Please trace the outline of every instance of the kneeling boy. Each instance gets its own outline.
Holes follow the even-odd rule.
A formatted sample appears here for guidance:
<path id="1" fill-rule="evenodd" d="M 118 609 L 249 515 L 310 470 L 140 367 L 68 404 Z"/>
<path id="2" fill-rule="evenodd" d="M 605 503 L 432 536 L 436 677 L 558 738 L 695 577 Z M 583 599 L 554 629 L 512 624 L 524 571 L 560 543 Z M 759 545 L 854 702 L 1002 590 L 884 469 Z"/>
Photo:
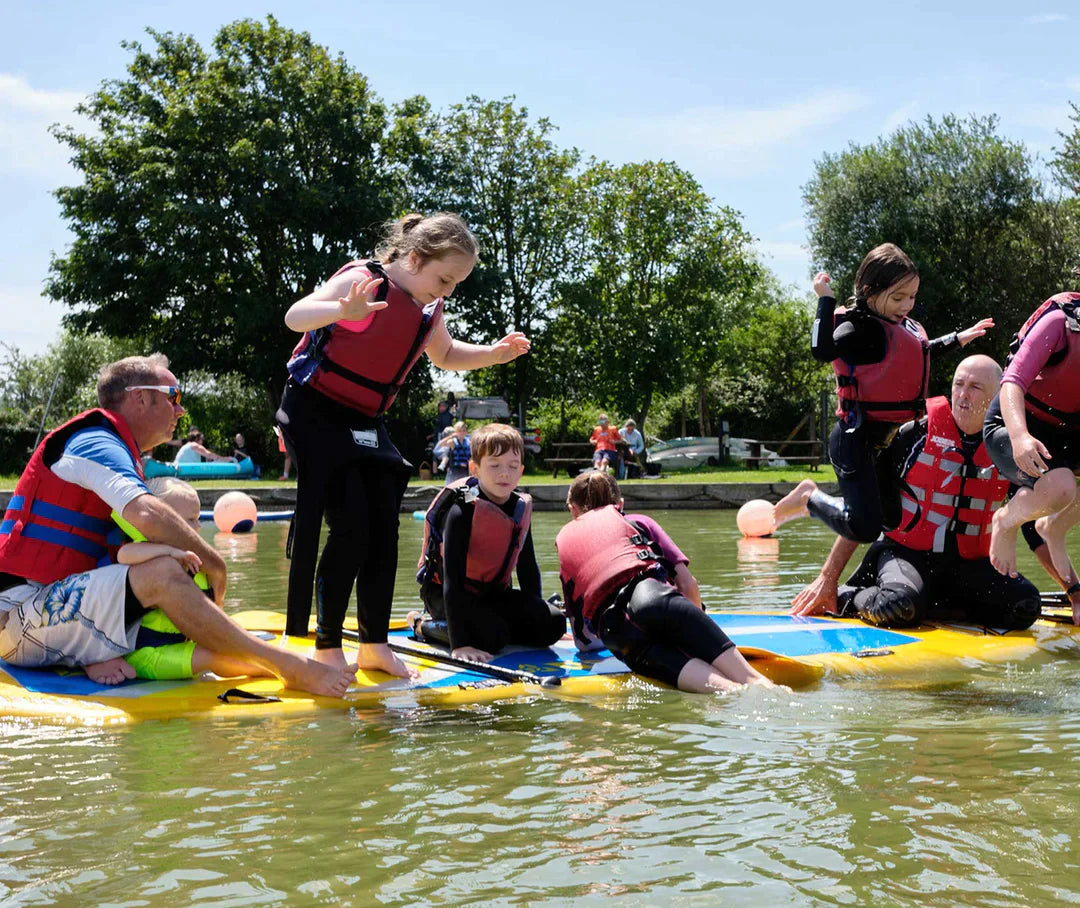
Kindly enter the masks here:
<path id="1" fill-rule="evenodd" d="M 417 575 L 427 614 L 410 613 L 417 637 L 450 646 L 453 656 L 489 661 L 494 653 L 511 644 L 546 648 L 560 639 L 567 629 L 564 614 L 542 598 L 540 572 L 535 556 L 530 528 L 532 498 L 515 490 L 524 472 L 524 448 L 520 433 L 509 425 L 489 424 L 471 433 L 470 477 L 445 486 L 429 507 L 425 521 L 425 538 Z M 521 590 L 510 588 L 515 566 Z"/>

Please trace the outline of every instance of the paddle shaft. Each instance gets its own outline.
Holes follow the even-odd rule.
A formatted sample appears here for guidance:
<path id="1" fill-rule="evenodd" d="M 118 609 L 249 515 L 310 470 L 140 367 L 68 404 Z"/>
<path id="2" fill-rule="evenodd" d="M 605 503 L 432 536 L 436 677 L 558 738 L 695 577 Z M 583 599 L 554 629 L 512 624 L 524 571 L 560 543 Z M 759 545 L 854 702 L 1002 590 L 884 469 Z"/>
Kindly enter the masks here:
<path id="1" fill-rule="evenodd" d="M 1040 598 L 1044 607 L 1040 617 L 1045 620 L 1061 624 L 1073 624 L 1072 616 L 1067 614 L 1057 614 L 1045 611 L 1046 606 L 1062 609 L 1068 609 L 1071 604 L 1068 595 L 1062 591 L 1055 591 L 1051 592 L 1040 592 Z"/>
<path id="2" fill-rule="evenodd" d="M 561 679 L 557 676 L 542 676 L 534 673 L 512 669 L 475 660 L 455 657 L 448 653 L 395 641 L 388 641 L 389 648 L 396 652 L 469 670 L 475 673 L 488 675 L 502 680 L 534 684 L 545 687 L 561 686 Z M 353 640 L 360 640 L 357 632 L 345 629 L 342 635 Z"/>

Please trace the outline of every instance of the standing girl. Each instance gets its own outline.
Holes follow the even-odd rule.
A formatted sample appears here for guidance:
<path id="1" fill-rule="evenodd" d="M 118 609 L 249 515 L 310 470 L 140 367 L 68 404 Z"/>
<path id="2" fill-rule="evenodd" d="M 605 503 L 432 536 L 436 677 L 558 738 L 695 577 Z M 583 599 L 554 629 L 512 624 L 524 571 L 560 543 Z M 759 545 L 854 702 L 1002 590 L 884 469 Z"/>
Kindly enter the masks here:
<path id="1" fill-rule="evenodd" d="M 852 306 L 836 310 L 830 276 L 823 271 L 814 278 L 814 289 L 820 298 L 811 341 L 812 354 L 818 360 L 831 361 L 838 383 L 837 423 L 830 436 L 830 459 L 835 469 L 842 497 L 832 497 L 820 491 L 812 480 L 805 480 L 775 505 L 774 524 L 809 513 L 849 540 L 872 543 L 882 530 L 898 528 L 901 520 L 900 489 L 889 457 L 883 455 L 902 424 L 924 414 L 931 352 L 942 352 L 984 335 L 995 323 L 987 317 L 969 329 L 930 340 L 921 324 L 909 317 L 921 281 L 913 261 L 898 247 L 888 242 L 869 251 L 856 273 Z"/>
<path id="2" fill-rule="evenodd" d="M 441 213 L 427 217 L 413 213 L 389 224 L 377 260 L 348 262 L 317 290 L 293 304 L 284 318 L 289 328 L 304 333 L 288 364 L 289 377 L 277 417 L 298 472 L 296 510 L 291 534 L 287 634 L 306 636 L 315 586 L 318 618 L 315 659 L 329 664 L 346 664 L 341 648 L 342 628 L 350 592 L 356 584 L 360 667 L 407 677 L 410 673 L 386 645 L 397 564 L 398 513 L 410 470 L 388 435 L 383 419 L 409 372 L 425 352 L 439 368 L 463 370 L 504 363 L 528 351 L 530 342 L 521 332 L 512 332 L 494 345 L 475 345 L 452 340 L 443 317 L 443 301 L 471 272 L 479 255 L 476 239 L 456 215 Z M 315 570 L 324 513 L 330 532 Z"/>
<path id="3" fill-rule="evenodd" d="M 560 531 L 556 540 L 566 607 L 578 649 L 585 650 L 605 646 L 635 672 L 690 692 L 729 691 L 746 684 L 773 685 L 769 680 L 753 669 L 720 627 L 686 596 L 696 595 L 697 585 L 685 566 L 688 561 L 658 524 L 643 515 L 622 516 L 622 501 L 616 480 L 608 473 L 590 472 L 575 477 L 566 502 L 574 520 Z"/>

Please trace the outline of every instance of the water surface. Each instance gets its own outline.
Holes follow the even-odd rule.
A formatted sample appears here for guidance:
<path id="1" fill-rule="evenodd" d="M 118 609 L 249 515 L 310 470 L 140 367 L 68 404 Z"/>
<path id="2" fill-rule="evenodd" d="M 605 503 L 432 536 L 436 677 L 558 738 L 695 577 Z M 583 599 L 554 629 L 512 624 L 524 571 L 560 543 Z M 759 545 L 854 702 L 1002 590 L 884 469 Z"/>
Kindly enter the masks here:
<path id="1" fill-rule="evenodd" d="M 309 717 L 166 721 L 112 729 L 67 729 L 7 721 L 0 742 L 0 905 L 566 905 L 778 905 L 1047 905 L 1080 903 L 1080 653 L 1074 649 L 1008 665 L 972 667 L 904 684 L 829 682 L 800 693 L 756 691 L 731 697 L 690 696 L 640 683 L 623 694 L 593 700 L 545 694 L 530 700 L 480 706 L 325 711 Z M 808 522 L 786 526 L 777 540 L 738 541 L 732 512 L 656 512 L 690 559 L 707 601 L 716 608 L 781 607 L 814 575 L 831 541 L 825 530 Z M 229 609 L 281 607 L 285 579 L 284 526 L 270 523 L 247 537 L 212 536 L 232 564 Z M 421 524 L 404 516 L 396 614 L 412 608 Z M 553 541 L 563 516 L 541 512 L 534 531 L 547 592 L 557 588 Z"/>

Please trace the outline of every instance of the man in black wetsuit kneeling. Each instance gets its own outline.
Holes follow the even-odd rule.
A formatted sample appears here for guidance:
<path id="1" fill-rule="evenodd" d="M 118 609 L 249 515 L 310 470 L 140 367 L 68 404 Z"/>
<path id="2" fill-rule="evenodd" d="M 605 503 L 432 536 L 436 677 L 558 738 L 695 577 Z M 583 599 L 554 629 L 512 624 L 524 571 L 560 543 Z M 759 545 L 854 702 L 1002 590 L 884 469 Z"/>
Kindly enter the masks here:
<path id="1" fill-rule="evenodd" d="M 878 626 L 899 627 L 913 626 L 928 618 L 959 618 L 995 628 L 1020 629 L 1030 626 L 1040 615 L 1039 592 L 1026 578 L 1001 576 L 988 561 L 992 517 L 1007 495 L 1009 483 L 993 466 L 982 442 L 982 426 L 987 407 L 998 390 L 1002 372 L 996 361 L 980 354 L 961 361 L 954 374 L 950 399 L 939 397 L 927 401 L 927 416 L 902 425 L 888 452 L 901 483 L 903 516 L 900 526 L 876 540 L 846 584 L 838 589 L 838 578 L 859 544 L 838 536 L 819 576 L 793 599 L 793 615 L 811 615 L 834 610 Z M 1034 549 L 1042 541 L 1029 536 Z"/>

